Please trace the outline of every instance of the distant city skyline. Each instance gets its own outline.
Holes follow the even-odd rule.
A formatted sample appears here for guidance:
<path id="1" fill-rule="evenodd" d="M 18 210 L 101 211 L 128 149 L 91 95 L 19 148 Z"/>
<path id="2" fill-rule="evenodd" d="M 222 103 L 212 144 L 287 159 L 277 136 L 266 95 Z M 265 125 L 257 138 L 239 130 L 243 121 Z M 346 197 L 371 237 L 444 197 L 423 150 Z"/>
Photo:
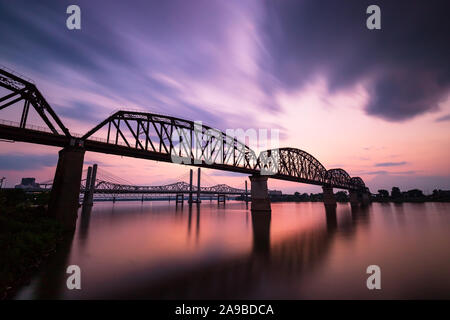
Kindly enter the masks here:
<path id="1" fill-rule="evenodd" d="M 327 169 L 341 167 L 354 176 L 361 176 L 373 193 L 396 186 L 403 190 L 418 188 L 429 194 L 434 189 L 450 189 L 450 110 L 447 32 L 439 26 L 439 17 L 447 19 L 437 6 L 426 2 L 412 6 L 406 1 L 377 1 L 382 11 L 382 30 L 366 30 L 365 18 L 366 1 L 349 1 L 345 8 L 332 1 L 319 2 L 201 1 L 137 2 L 132 13 L 126 9 L 126 3 L 78 1 L 82 14 L 82 30 L 68 30 L 65 26 L 67 1 L 23 1 L 0 4 L 0 28 L 2 36 L 0 63 L 32 79 L 69 129 L 83 134 L 117 109 L 138 109 L 196 120 L 219 129 L 280 129 L 280 146 L 292 146 L 312 153 Z M 14 187 L 24 177 L 35 177 L 38 183 L 53 178 L 58 148 L 21 143 L 0 142 L 0 177 L 6 176 L 6 187 Z M 134 184 L 166 184 L 189 171 L 190 167 L 86 152 L 86 165 L 95 162 Z M 320 187 L 269 179 L 269 187 L 287 193 L 320 192 Z M 217 180 L 235 187 L 243 187 L 245 175 L 205 170 Z M 21 116 L 8 114 L 0 109 L 0 119 Z"/>

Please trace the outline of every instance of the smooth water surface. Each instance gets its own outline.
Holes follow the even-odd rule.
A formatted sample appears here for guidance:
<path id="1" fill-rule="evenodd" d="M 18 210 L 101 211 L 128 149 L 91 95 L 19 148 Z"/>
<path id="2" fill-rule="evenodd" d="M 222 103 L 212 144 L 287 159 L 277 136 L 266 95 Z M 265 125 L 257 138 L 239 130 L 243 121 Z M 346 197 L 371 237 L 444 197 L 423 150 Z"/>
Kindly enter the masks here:
<path id="1" fill-rule="evenodd" d="M 272 203 L 272 215 L 261 214 L 253 215 L 244 202 L 230 201 L 224 205 L 206 200 L 199 206 L 177 205 L 173 202 L 137 202 L 95 203 L 91 212 L 79 212 L 78 225 L 72 241 L 63 244 L 28 285 L 20 289 L 14 299 L 56 299 L 205 298 L 324 299 L 379 299 L 450 298 L 450 204 L 442 203 L 406 204 L 375 203 L 365 208 L 351 208 L 349 204 L 338 204 L 337 209 L 326 211 L 322 203 Z M 78 265 L 81 269 L 81 290 L 68 290 L 66 284 L 67 277 L 66 268 L 70 265 Z M 369 276 L 366 272 L 368 265 L 378 265 L 381 269 L 381 290 L 367 290 L 366 281 Z"/>

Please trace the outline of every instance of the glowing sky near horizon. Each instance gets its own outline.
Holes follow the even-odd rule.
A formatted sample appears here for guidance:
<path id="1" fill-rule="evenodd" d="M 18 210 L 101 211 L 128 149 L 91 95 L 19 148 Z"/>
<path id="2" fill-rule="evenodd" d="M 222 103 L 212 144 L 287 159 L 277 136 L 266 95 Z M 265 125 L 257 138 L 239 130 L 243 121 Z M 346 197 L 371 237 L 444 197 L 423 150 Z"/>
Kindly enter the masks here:
<path id="1" fill-rule="evenodd" d="M 0 63 L 32 79 L 71 132 L 84 133 L 117 109 L 140 109 L 199 121 L 219 129 L 280 129 L 280 146 L 296 147 L 312 154 L 327 168 L 341 167 L 354 176 L 361 176 L 373 192 L 396 185 L 403 189 L 420 188 L 429 193 L 435 188 L 450 189 L 450 108 L 449 27 L 438 17 L 444 14 L 439 0 L 425 8 L 427 2 L 401 1 L 378 1 L 382 11 L 382 31 L 370 31 L 365 28 L 367 1 L 345 1 L 345 5 L 336 1 L 239 1 L 173 0 L 169 1 L 77 1 L 82 13 L 82 30 L 70 31 L 65 27 L 67 1 L 17 1 L 0 3 Z M 0 177 L 5 176 L 9 187 L 19 183 L 22 177 L 35 177 L 39 182 L 52 178 L 57 160 L 57 148 L 21 143 L 0 142 Z M 163 184 L 172 182 L 189 172 L 186 166 L 91 153 L 85 155 L 86 164 L 94 163 L 135 184 Z M 242 187 L 246 176 L 205 169 L 210 181 Z M 318 192 L 318 187 L 271 180 L 268 187 L 286 192 Z M 17 120 L 17 113 L 0 109 L 0 119 Z"/>

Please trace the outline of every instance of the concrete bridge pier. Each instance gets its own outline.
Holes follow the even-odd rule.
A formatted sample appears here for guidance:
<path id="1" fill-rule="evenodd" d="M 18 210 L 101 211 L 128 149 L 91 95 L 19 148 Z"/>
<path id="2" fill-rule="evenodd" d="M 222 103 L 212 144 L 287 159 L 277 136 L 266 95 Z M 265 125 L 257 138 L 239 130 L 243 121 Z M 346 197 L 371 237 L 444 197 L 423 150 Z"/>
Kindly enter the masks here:
<path id="1" fill-rule="evenodd" d="M 189 196 L 188 203 L 191 205 L 193 202 L 193 171 L 194 170 L 190 169 L 190 175 L 189 192 Z"/>
<path id="2" fill-rule="evenodd" d="M 80 148 L 72 147 L 66 147 L 59 151 L 59 157 L 56 170 L 48 208 L 50 214 L 60 221 L 66 231 L 75 231 L 79 201 L 80 186 L 81 182 L 83 165 L 85 150 Z"/>
<path id="3" fill-rule="evenodd" d="M 201 189 L 201 170 L 202 169 L 198 168 L 197 181 L 197 197 L 196 201 L 197 203 L 201 203 L 200 193 Z"/>
<path id="4" fill-rule="evenodd" d="M 366 206 L 370 204 L 370 196 L 368 192 L 362 192 L 361 199 L 361 204 L 362 206 Z"/>
<path id="5" fill-rule="evenodd" d="M 370 202 L 370 197 L 368 192 L 364 191 L 358 191 L 350 190 L 349 193 L 350 200 L 351 206 L 356 206 L 360 205 L 365 206 L 369 204 Z"/>
<path id="6" fill-rule="evenodd" d="M 349 190 L 349 198 L 351 206 L 357 206 L 359 205 L 359 201 L 358 192 L 353 190 Z"/>
<path id="7" fill-rule="evenodd" d="M 270 199 L 269 197 L 267 183 L 268 177 L 259 175 L 253 175 L 249 177 L 251 182 L 251 211 L 254 212 L 270 213 L 271 211 Z"/>
<path id="8" fill-rule="evenodd" d="M 220 204 L 220 202 L 223 202 L 225 205 L 226 199 L 226 198 L 225 194 L 218 194 L 217 197 L 218 204 Z"/>
<path id="9" fill-rule="evenodd" d="M 248 203 L 248 191 L 247 180 L 245 180 L 245 201 L 247 205 Z"/>
<path id="10" fill-rule="evenodd" d="M 336 199 L 333 192 L 333 188 L 330 186 L 324 186 L 322 187 L 323 191 L 323 201 L 325 206 L 328 207 L 332 208 L 337 206 Z"/>
<path id="11" fill-rule="evenodd" d="M 92 168 L 90 165 L 88 168 L 86 180 L 85 185 L 85 190 L 83 200 L 83 206 L 86 206 L 87 202 L 87 200 L 89 197 L 89 193 L 91 180 L 92 172 Z"/>
<path id="12" fill-rule="evenodd" d="M 180 193 L 182 194 L 176 194 L 176 197 L 175 200 L 177 206 L 179 202 L 180 203 L 181 203 L 182 206 L 184 203 L 184 194 Z"/>
<path id="13" fill-rule="evenodd" d="M 93 167 L 89 167 L 88 170 L 86 181 L 86 188 L 83 200 L 83 206 L 93 206 L 93 199 L 95 188 L 96 177 L 97 169 L 97 164 L 94 164 Z"/>

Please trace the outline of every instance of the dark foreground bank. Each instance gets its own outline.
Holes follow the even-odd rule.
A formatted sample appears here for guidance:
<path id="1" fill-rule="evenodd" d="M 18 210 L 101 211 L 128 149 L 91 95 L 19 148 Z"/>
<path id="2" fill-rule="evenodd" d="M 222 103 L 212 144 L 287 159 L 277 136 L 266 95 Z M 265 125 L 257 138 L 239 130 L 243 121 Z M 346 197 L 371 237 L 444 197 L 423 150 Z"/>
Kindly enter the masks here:
<path id="1" fill-rule="evenodd" d="M 48 194 L 44 193 L 34 195 L 32 194 L 27 194 L 20 189 L 7 189 L 0 192 L 0 299 L 5 299 L 18 286 L 27 282 L 32 274 L 49 254 L 54 251 L 58 242 L 63 236 L 62 229 L 60 225 L 56 220 L 49 216 L 46 209 L 46 205 L 48 198 Z"/>

